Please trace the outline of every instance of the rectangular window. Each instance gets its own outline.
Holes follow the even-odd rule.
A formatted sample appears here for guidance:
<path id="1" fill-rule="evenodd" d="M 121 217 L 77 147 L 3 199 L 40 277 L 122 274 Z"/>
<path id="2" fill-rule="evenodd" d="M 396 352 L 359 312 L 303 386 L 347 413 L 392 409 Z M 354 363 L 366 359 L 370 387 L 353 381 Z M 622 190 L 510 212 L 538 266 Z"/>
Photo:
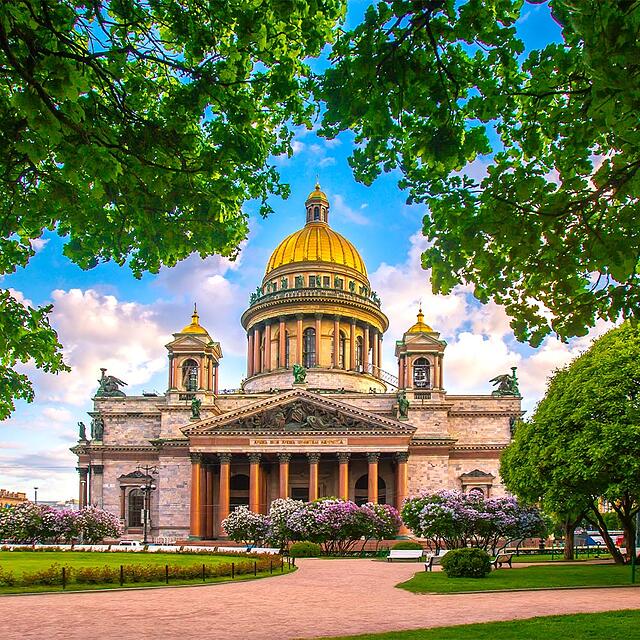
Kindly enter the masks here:
<path id="1" fill-rule="evenodd" d="M 344 281 L 342 278 L 336 277 L 334 281 L 334 285 L 336 289 L 343 289 L 344 287 Z"/>
<path id="2" fill-rule="evenodd" d="M 331 281 L 330 276 L 324 276 L 323 279 L 323 287 L 328 288 L 330 287 L 330 283 Z"/>
<path id="3" fill-rule="evenodd" d="M 316 276 L 314 275 L 310 275 L 309 278 L 309 287 L 315 287 L 316 285 Z"/>

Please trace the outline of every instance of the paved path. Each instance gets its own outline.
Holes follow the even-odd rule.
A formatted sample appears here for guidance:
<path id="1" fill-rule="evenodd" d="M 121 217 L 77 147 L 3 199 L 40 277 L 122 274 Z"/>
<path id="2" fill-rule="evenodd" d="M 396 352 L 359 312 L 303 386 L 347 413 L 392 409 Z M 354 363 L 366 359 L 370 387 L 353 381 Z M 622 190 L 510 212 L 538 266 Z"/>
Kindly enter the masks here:
<path id="1" fill-rule="evenodd" d="M 274 639 L 278 640 L 438 626 L 556 614 L 640 608 L 640 589 L 601 589 L 453 595 L 415 595 L 393 586 L 411 577 L 422 565 L 354 560 L 309 560 L 299 561 L 300 569 L 293 574 L 256 581 L 196 587 L 98 593 L 58 594 L 0 598 L 0 637 L 4 640 L 20 639 L 109 640 L 116 638 L 171 640 L 203 640 L 211 638 L 222 640 Z"/>

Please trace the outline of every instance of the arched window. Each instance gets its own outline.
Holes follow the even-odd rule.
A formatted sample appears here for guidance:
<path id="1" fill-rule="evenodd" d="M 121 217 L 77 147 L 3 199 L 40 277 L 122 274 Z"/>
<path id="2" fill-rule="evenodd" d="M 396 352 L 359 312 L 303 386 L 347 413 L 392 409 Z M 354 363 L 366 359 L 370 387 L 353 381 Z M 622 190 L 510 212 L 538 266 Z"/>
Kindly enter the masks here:
<path id="1" fill-rule="evenodd" d="M 355 367 L 356 371 L 362 371 L 363 359 L 363 339 L 361 335 L 356 338 L 355 360 L 356 359 Z"/>
<path id="2" fill-rule="evenodd" d="M 339 333 L 338 356 L 338 363 L 337 368 L 343 369 L 345 368 L 346 354 L 346 337 L 344 332 L 340 331 Z M 331 361 L 332 367 L 336 367 L 334 360 L 334 335 L 331 338 Z"/>
<path id="3" fill-rule="evenodd" d="M 413 388 L 430 388 L 430 366 L 428 360 L 425 358 L 418 358 L 413 365 Z"/>
<path id="4" fill-rule="evenodd" d="M 319 206 L 315 206 L 314 209 L 313 213 L 313 217 L 314 221 L 316 221 L 320 220 L 320 210 Z"/>
<path id="5" fill-rule="evenodd" d="M 144 499 L 143 492 L 138 489 L 133 489 L 129 491 L 128 496 L 127 526 L 130 528 L 142 527 L 143 519 Z"/>
<path id="6" fill-rule="evenodd" d="M 477 487 L 471 488 L 468 492 L 470 496 L 479 497 L 484 497 L 484 492 L 481 488 Z"/>
<path id="7" fill-rule="evenodd" d="M 244 474 L 235 474 L 230 479 L 230 508 L 232 512 L 236 506 L 249 505 L 249 486 L 250 480 L 248 475 Z"/>
<path id="8" fill-rule="evenodd" d="M 182 386 L 187 391 L 197 391 L 198 387 L 198 363 L 192 359 L 185 360 L 182 365 Z"/>
<path id="9" fill-rule="evenodd" d="M 303 366 L 307 368 L 316 367 L 316 333 L 314 328 L 306 328 L 303 333 Z"/>
<path id="10" fill-rule="evenodd" d="M 355 486 L 355 496 L 354 496 L 356 504 L 360 506 L 368 502 L 368 474 L 364 474 L 356 481 Z M 384 480 L 381 476 L 378 476 L 378 504 L 386 504 L 386 484 Z"/>

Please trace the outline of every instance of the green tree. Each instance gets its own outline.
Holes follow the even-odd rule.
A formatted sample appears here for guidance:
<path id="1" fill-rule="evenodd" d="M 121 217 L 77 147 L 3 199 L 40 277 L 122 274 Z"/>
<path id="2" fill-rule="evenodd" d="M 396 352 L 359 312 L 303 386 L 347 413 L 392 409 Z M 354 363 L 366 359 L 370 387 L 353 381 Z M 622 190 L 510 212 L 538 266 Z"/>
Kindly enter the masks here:
<path id="1" fill-rule="evenodd" d="M 269 214 L 268 195 L 289 195 L 268 158 L 273 154 L 292 154 L 290 124 L 309 124 L 316 107 L 310 99 L 310 72 L 305 59 L 318 55 L 344 11 L 344 0 L 267 0 L 238 2 L 234 0 L 92 0 L 18 0 L 0 3 L 0 264 L 0 276 L 27 264 L 34 253 L 31 242 L 48 230 L 68 238 L 63 252 L 85 270 L 107 260 L 129 265 L 135 276 L 173 264 L 193 253 L 233 256 L 247 232 L 247 218 L 241 207 L 250 197 L 261 201 L 261 214 Z M 0 313 L 9 327 L 0 344 L 0 419 L 11 412 L 13 397 L 32 399 L 33 392 L 27 379 L 13 370 L 14 361 L 31 356 L 37 365 L 56 373 L 64 368 L 56 335 L 47 322 L 47 308 L 18 307 L 15 299 L 5 291 L 0 298 Z"/>
<path id="2" fill-rule="evenodd" d="M 635 554 L 635 517 L 640 508 L 640 328 L 627 323 L 596 340 L 590 349 L 552 377 L 546 394 L 529 422 L 517 427 L 513 441 L 502 455 L 501 473 L 509 489 L 527 500 L 540 502 L 552 512 L 556 512 L 575 525 L 582 515 L 599 530 L 615 560 L 619 562 L 625 561 L 608 532 L 607 524 L 599 508 L 600 499 L 605 499 L 616 513 L 624 532 L 627 561 Z"/>
<path id="3" fill-rule="evenodd" d="M 548 4 L 562 31 L 562 42 L 523 55 L 524 45 L 516 36 L 516 21 L 531 4 L 545 4 L 545 0 L 388 0 L 369 7 L 361 25 L 339 36 L 332 52 L 333 66 L 326 71 L 318 96 L 325 101 L 324 134 L 330 138 L 346 128 L 354 131 L 356 148 L 350 160 L 357 179 L 369 185 L 381 171 L 401 170 L 401 186 L 409 189 L 409 201 L 428 204 L 423 229 L 431 244 L 423 256 L 423 267 L 432 269 L 432 285 L 435 292 L 448 293 L 460 282 L 472 283 L 479 301 L 493 300 L 505 306 L 517 337 L 537 346 L 551 330 L 564 338 L 585 334 L 596 318 L 640 317 L 640 227 L 637 223 L 640 192 L 640 135 L 636 118 L 640 104 L 640 3 L 635 0 L 550 0 Z M 486 178 L 464 174 L 466 164 L 486 165 Z"/>

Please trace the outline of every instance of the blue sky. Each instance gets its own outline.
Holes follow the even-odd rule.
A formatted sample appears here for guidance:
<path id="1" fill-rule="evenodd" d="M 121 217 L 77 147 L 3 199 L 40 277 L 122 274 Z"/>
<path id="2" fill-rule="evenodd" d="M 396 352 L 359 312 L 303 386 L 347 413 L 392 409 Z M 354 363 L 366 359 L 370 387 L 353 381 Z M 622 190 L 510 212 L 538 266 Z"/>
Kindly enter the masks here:
<path id="1" fill-rule="evenodd" d="M 37 243 L 38 252 L 27 268 L 3 279 L 2 284 L 34 304 L 55 303 L 52 322 L 65 346 L 66 361 L 73 367 L 73 373 L 53 377 L 27 367 L 35 383 L 37 398 L 33 404 L 20 403 L 13 417 L 0 425 L 0 487 L 33 495 L 35 485 L 41 500 L 77 498 L 77 477 L 74 457 L 68 450 L 77 440 L 77 421 L 86 421 L 101 366 L 128 383 L 127 394 L 138 394 L 144 390 L 165 391 L 167 384 L 166 342 L 189 321 L 193 302 L 198 302 L 202 323 L 221 344 L 224 355 L 220 371 L 222 388 L 237 388 L 245 370 L 245 337 L 239 321 L 251 291 L 261 282 L 267 260 L 281 239 L 304 224 L 304 202 L 318 175 L 331 203 L 330 224 L 354 243 L 365 260 L 373 288 L 378 291 L 391 324 L 383 346 L 384 369 L 396 371 L 393 344 L 413 322 L 421 300 L 426 319 L 449 343 L 445 357 L 445 385 L 449 393 L 490 393 L 489 379 L 518 365 L 525 408 L 530 410 L 543 394 L 547 375 L 587 346 L 589 337 L 564 345 L 549 337 L 537 351 L 515 342 L 502 308 L 491 304 L 483 307 L 475 302 L 467 288 L 461 287 L 448 296 L 434 296 L 430 291 L 429 274 L 420 268 L 419 257 L 426 244 L 420 233 L 424 207 L 405 205 L 406 195 L 397 188 L 398 175 L 384 174 L 369 188 L 355 182 L 347 162 L 352 146 L 349 133 L 329 142 L 316 136 L 314 131 L 300 130 L 295 137 L 293 158 L 275 158 L 283 180 L 290 183 L 293 191 L 289 200 L 272 199 L 275 214 L 265 220 L 259 217 L 254 202 L 246 207 L 251 219 L 250 235 L 235 263 L 215 256 L 203 260 L 195 255 L 171 269 L 135 280 L 127 269 L 110 263 L 84 272 L 62 256 L 63 240 L 50 234 Z M 551 20 L 547 5 L 528 5 L 517 27 L 528 47 L 537 47 L 559 37 L 558 26 Z M 369 2 L 351 2 L 347 23 L 356 24 Z M 481 162 L 469 171 L 482 171 Z"/>

